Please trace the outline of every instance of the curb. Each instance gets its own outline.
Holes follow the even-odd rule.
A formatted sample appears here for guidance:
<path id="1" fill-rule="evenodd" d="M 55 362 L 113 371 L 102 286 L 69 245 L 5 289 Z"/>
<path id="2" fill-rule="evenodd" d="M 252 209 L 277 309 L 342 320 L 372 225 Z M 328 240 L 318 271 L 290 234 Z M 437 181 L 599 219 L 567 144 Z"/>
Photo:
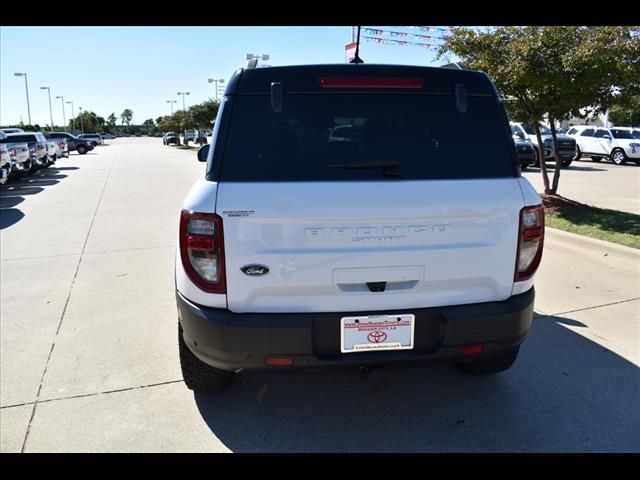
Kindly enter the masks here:
<path id="1" fill-rule="evenodd" d="M 602 240 L 557 229 L 550 227 L 545 227 L 545 237 L 558 240 L 563 242 L 568 243 L 585 248 L 588 248 L 614 252 L 631 258 L 636 261 L 640 261 L 640 250 L 615 243 Z"/>

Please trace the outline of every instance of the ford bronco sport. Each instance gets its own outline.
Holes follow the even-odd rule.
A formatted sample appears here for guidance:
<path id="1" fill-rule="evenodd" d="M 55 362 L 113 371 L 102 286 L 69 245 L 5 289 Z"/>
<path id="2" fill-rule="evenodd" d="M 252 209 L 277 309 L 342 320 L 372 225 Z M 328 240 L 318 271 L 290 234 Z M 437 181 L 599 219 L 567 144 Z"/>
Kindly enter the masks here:
<path id="1" fill-rule="evenodd" d="M 456 362 L 465 373 L 490 374 L 510 368 L 531 326 L 534 298 L 533 281 L 543 250 L 544 220 L 540 197 L 521 173 L 510 126 L 498 93 L 487 74 L 467 70 L 405 66 L 340 64 L 239 69 L 227 85 L 210 145 L 202 146 L 197 158 L 207 162 L 206 173 L 192 188 L 181 210 L 176 261 L 176 288 L 180 360 L 186 387 L 201 392 L 228 387 L 235 373 L 245 369 L 333 366 L 370 367 L 441 361 Z"/>

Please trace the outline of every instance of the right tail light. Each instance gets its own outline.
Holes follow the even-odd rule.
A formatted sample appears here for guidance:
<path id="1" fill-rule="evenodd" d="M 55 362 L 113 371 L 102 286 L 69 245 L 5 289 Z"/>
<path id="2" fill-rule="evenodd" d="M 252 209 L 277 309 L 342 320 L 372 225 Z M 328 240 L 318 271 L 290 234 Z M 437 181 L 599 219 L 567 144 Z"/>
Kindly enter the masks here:
<path id="1" fill-rule="evenodd" d="M 544 207 L 541 205 L 530 207 L 525 207 L 520 211 L 519 226 L 518 243 L 514 281 L 521 281 L 526 280 L 532 277 L 536 271 L 540 263 L 543 251 L 544 235 Z"/>

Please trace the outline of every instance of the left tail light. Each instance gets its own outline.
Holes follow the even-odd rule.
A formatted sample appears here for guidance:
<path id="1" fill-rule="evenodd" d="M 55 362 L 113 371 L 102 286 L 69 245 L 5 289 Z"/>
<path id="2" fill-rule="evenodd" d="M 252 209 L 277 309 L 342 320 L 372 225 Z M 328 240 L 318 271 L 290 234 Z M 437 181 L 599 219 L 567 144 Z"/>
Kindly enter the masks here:
<path id="1" fill-rule="evenodd" d="M 195 212 L 182 209 L 180 223 L 180 251 L 183 266 L 190 280 L 205 292 L 222 294 L 226 293 L 226 284 L 224 250 L 223 227 L 222 218 L 216 214 Z"/>
<path id="2" fill-rule="evenodd" d="M 514 281 L 521 281 L 526 280 L 533 276 L 537 269 L 540 263 L 542 255 L 544 239 L 544 207 L 541 205 L 530 207 L 524 207 L 520 212 L 518 243 Z"/>

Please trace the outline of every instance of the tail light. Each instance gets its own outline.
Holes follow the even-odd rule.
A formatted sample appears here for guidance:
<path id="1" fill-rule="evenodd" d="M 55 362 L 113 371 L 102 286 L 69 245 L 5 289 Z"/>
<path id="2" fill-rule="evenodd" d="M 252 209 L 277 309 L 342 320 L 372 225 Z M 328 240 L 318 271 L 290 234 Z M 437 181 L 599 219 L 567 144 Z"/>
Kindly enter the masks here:
<path id="1" fill-rule="evenodd" d="M 222 218 L 216 214 L 193 212 L 182 209 L 180 224 L 180 249 L 182 262 L 184 269 L 191 281 L 204 291 L 211 293 L 226 293 L 226 284 Z"/>
<path id="2" fill-rule="evenodd" d="M 319 78 L 318 82 L 321 88 L 376 88 L 381 89 L 385 88 L 398 89 L 420 89 L 423 85 L 423 80 L 419 78 L 400 78 L 356 77 L 330 77 L 326 78 Z"/>
<path id="3" fill-rule="evenodd" d="M 10 157 L 15 157 L 17 154 L 16 148 L 14 147 L 12 147 L 8 149 L 8 154 L 9 152 Z"/>
<path id="4" fill-rule="evenodd" d="M 35 154 L 36 150 L 36 149 L 35 145 L 29 145 L 29 149 L 30 153 Z"/>
<path id="5" fill-rule="evenodd" d="M 544 209 L 542 205 L 530 207 L 525 207 L 520 211 L 518 243 L 514 281 L 522 281 L 530 278 L 536 271 L 540 263 L 542 255 L 544 239 Z"/>

